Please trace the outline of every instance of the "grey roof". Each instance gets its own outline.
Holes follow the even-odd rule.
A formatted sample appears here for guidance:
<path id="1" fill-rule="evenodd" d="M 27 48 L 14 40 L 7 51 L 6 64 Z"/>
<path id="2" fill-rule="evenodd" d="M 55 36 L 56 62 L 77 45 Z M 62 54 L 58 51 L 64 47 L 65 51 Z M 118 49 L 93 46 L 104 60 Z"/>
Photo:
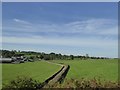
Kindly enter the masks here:
<path id="1" fill-rule="evenodd" d="M 0 62 L 11 62 L 12 60 L 12 58 L 0 58 Z"/>

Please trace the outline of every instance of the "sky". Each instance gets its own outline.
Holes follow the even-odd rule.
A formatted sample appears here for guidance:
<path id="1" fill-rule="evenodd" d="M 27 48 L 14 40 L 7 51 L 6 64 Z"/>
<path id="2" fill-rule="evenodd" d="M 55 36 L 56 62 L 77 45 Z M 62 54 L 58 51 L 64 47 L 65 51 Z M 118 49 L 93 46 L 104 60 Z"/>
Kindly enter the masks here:
<path id="1" fill-rule="evenodd" d="M 119 0 L 0 0 L 3 2 L 119 2 Z"/>
<path id="2" fill-rule="evenodd" d="M 81 2 L 77 3 L 69 2 L 36 2 L 32 3 L 28 2 L 11 3 L 4 2 L 2 5 L 2 39 L 3 49 L 13 50 L 17 50 L 36 51 L 48 53 L 52 52 L 71 55 L 69 54 L 78 55 L 84 55 L 89 54 L 89 56 L 97 56 L 114 57 L 118 57 L 118 16 L 118 12 L 117 2 L 104 2 L 100 3 L 96 2 Z"/>

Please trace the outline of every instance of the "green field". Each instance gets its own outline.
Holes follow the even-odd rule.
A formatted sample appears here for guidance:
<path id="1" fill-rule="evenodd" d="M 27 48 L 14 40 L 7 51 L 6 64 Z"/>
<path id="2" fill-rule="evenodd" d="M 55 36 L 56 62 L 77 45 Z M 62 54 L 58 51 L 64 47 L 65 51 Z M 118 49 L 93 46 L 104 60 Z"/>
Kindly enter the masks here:
<path id="1" fill-rule="evenodd" d="M 70 69 L 67 75 L 67 78 L 70 79 L 70 78 L 77 79 L 85 78 L 88 79 L 93 79 L 94 77 L 99 78 L 101 78 L 101 80 L 112 81 L 117 81 L 118 79 L 118 60 L 53 60 L 52 62 L 62 63 L 70 65 Z"/>
<path id="2" fill-rule="evenodd" d="M 0 90 L 2 89 L 2 65 L 0 63 Z"/>
<path id="3" fill-rule="evenodd" d="M 70 65 L 70 69 L 68 73 L 66 78 L 69 79 L 73 78 L 74 79 L 79 79 L 84 78 L 89 79 L 93 79 L 94 77 L 99 78 L 99 76 L 102 80 L 111 81 L 117 81 L 118 79 L 118 61 L 116 60 L 50 60 L 51 62 L 62 63 L 69 65 Z M 57 71 L 60 70 L 61 66 L 56 65 L 42 61 L 37 61 L 35 62 L 28 62 L 20 64 L 3 64 L 2 67 L 3 73 L 2 71 L 3 79 L 3 83 L 7 83 L 11 80 L 15 79 L 15 77 L 20 76 L 26 76 L 31 77 L 36 80 L 40 80 L 38 81 L 42 82 Z"/>
<path id="4" fill-rule="evenodd" d="M 2 73 L 2 79 L 3 83 L 7 83 L 12 80 L 16 78 L 18 76 L 26 76 L 31 77 L 36 80 L 40 80 L 38 81 L 42 82 L 50 76 L 52 75 L 59 70 L 60 70 L 61 66 L 56 65 L 47 63 L 48 62 L 41 61 L 38 61 L 34 62 L 29 62 L 18 64 L 3 64 L 2 67 L 3 72 Z"/>

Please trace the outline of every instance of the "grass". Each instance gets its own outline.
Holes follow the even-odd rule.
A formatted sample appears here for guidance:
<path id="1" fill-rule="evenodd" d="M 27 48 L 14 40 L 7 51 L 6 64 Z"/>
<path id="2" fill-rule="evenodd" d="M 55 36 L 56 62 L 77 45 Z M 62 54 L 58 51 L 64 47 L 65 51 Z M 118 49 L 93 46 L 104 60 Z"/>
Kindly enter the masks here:
<path id="1" fill-rule="evenodd" d="M 1 90 L 2 86 L 2 65 L 0 63 L 0 90 Z"/>
<path id="2" fill-rule="evenodd" d="M 38 81 L 42 82 L 50 76 L 52 75 L 61 68 L 60 66 L 52 64 L 50 64 L 46 62 L 41 61 L 38 61 L 34 62 L 29 62 L 18 64 L 3 64 L 2 67 L 3 72 L 2 70 L 2 75 L 3 77 L 2 78 L 3 84 L 6 84 L 10 81 L 15 79 L 16 77 L 21 76 L 25 76 L 30 77 L 36 80 L 40 80 Z"/>
<path id="3" fill-rule="evenodd" d="M 67 79 L 66 83 L 68 83 L 71 79 L 75 80 L 74 82 L 76 83 L 76 80 L 78 80 L 78 82 L 84 78 L 85 82 L 91 80 L 97 80 L 97 78 L 103 81 L 105 80 L 106 81 L 116 82 L 118 79 L 118 60 L 80 60 L 76 59 L 74 60 L 50 60 L 51 62 L 62 63 L 69 65 L 70 65 L 70 70 L 68 72 L 66 79 Z M 42 82 L 57 71 L 61 68 L 60 66 L 56 65 L 41 61 L 37 61 L 35 62 L 30 62 L 19 64 L 3 64 L 2 67 L 3 73 L 2 71 L 3 79 L 3 83 L 8 83 L 10 81 L 15 79 L 15 77 L 20 76 L 27 76 L 33 78 L 35 80 L 40 80 L 38 81 Z M 69 85 L 71 86 L 71 82 Z"/>
<path id="4" fill-rule="evenodd" d="M 114 81 L 114 82 L 118 81 L 118 60 L 53 60 L 52 62 L 62 63 L 70 65 L 70 69 L 67 75 L 67 79 L 72 79 L 70 78 L 76 79 L 80 79 L 84 78 L 89 80 L 90 79 L 98 78 L 102 80 L 109 81 Z"/>

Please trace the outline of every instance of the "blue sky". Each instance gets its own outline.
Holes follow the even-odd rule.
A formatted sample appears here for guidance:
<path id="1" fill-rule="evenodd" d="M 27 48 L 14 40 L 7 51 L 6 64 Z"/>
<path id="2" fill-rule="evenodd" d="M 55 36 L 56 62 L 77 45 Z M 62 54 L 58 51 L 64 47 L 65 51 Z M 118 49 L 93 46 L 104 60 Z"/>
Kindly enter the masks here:
<path id="1" fill-rule="evenodd" d="M 117 25 L 118 21 L 117 14 L 118 16 L 117 7 L 117 3 L 113 2 L 109 3 L 96 3 L 82 3 L 84 2 L 76 3 L 55 3 L 51 2 L 49 3 L 45 3 L 41 2 L 37 3 L 23 2 L 25 3 L 3 3 L 3 8 L 2 6 L 3 12 L 2 11 L 3 19 L 3 36 L 2 34 L 3 42 L 2 40 L 3 45 L 3 49 L 18 50 L 30 50 L 44 52 L 48 53 L 52 52 L 65 54 L 82 55 L 88 54 L 91 56 L 102 56 L 113 57 L 117 57 L 118 51 L 117 53 L 118 48 L 117 37 L 118 26 Z"/>

